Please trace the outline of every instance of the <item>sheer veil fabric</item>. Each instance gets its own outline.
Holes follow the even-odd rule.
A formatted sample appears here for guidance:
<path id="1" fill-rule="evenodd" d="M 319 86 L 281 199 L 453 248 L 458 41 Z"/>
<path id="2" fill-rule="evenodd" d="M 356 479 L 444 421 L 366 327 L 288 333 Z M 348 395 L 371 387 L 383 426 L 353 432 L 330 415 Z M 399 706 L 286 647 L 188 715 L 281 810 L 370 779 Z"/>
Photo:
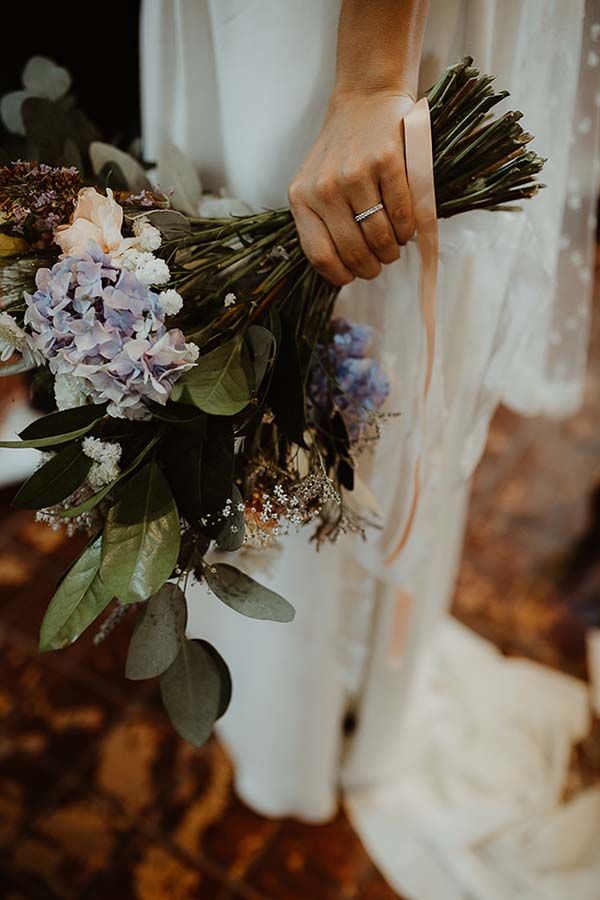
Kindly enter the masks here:
<path id="1" fill-rule="evenodd" d="M 219 730 L 236 762 L 238 791 L 259 812 L 323 821 L 335 812 L 341 786 L 353 821 L 394 887 L 417 900 L 556 898 L 600 899 L 599 872 L 593 873 L 589 822 L 600 815 L 600 799 L 591 791 L 576 807 L 559 805 L 569 746 L 587 726 L 587 700 L 581 685 L 531 664 L 504 662 L 491 647 L 446 617 L 460 555 L 472 473 L 482 453 L 491 416 L 501 400 L 525 413 L 565 415 L 577 408 L 583 388 L 591 283 L 600 85 L 600 3 L 570 0 L 432 0 L 421 73 L 422 87 L 429 87 L 445 65 L 468 53 L 510 93 L 509 106 L 522 110 L 539 152 L 548 157 L 543 179 L 549 186 L 519 214 L 475 212 L 440 222 L 440 268 L 437 301 L 438 342 L 428 406 L 422 494 L 410 541 L 392 566 L 384 561 L 404 528 L 412 493 L 412 476 L 419 438 L 413 423 L 425 359 L 418 298 L 419 260 L 415 242 L 373 282 L 355 282 L 340 293 L 339 312 L 374 326 L 393 385 L 387 408 L 402 414 L 390 420 L 373 455 L 363 460 L 360 474 L 384 525 L 364 542 L 348 538 L 317 555 L 306 534 L 290 535 L 279 554 L 246 555 L 241 565 L 263 568 L 259 577 L 296 605 L 297 621 L 285 626 L 241 619 L 198 586 L 189 593 L 190 633 L 213 640 L 232 667 L 235 699 Z M 161 140 L 170 139 L 197 162 L 206 188 L 240 198 L 254 208 L 286 205 L 287 185 L 317 135 L 334 78 L 336 31 L 340 0 L 144 0 L 141 29 L 144 139 L 145 157 L 156 159 Z M 391 664 L 388 652 L 399 587 L 414 599 L 402 611 L 402 658 Z M 342 721 L 351 709 L 358 723 L 351 738 L 342 737 Z M 568 851 L 553 853 L 565 827 L 571 836 Z"/>

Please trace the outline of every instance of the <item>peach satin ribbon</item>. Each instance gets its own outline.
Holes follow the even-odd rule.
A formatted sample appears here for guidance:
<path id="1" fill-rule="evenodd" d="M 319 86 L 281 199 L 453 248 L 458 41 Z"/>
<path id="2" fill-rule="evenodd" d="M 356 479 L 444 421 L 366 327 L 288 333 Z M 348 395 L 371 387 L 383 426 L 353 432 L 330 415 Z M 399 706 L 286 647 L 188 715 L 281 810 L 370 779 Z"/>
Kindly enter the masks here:
<path id="1" fill-rule="evenodd" d="M 386 566 L 394 563 L 409 539 L 414 523 L 420 497 L 421 455 L 424 446 L 426 423 L 426 407 L 432 375 L 435 351 L 435 312 L 439 249 L 439 239 L 434 182 L 431 132 L 428 101 L 422 97 L 404 119 L 404 134 L 407 178 L 412 203 L 421 262 L 420 283 L 420 302 L 425 334 L 425 347 L 426 357 L 423 387 L 419 394 L 418 415 L 419 440 L 414 471 L 413 494 L 407 520 L 400 538 L 386 560 Z M 390 650 L 391 659 L 397 660 L 401 651 L 411 599 L 406 591 L 398 590 Z"/>

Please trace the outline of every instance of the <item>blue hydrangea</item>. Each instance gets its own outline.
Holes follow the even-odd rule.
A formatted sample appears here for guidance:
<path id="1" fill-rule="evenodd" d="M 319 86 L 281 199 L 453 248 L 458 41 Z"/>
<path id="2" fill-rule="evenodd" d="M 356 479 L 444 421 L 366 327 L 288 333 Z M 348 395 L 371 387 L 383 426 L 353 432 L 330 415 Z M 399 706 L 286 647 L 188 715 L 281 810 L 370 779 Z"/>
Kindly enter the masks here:
<path id="1" fill-rule="evenodd" d="M 330 342 L 326 347 L 319 348 L 319 358 L 313 367 L 310 376 L 308 396 L 309 413 L 317 421 L 329 418 L 337 411 L 341 413 L 352 441 L 357 441 L 373 413 L 380 409 L 389 394 L 389 382 L 381 365 L 369 354 L 374 332 L 370 326 L 349 321 L 343 318 L 336 318 L 331 321 Z"/>
<path id="2" fill-rule="evenodd" d="M 80 257 L 66 257 L 49 269 L 40 269 L 36 276 L 37 289 L 33 295 L 26 294 L 25 325 L 31 330 L 33 347 L 46 358 L 50 369 L 56 377 L 67 376 L 77 379 L 80 390 L 95 403 L 108 402 L 109 415 L 141 419 L 147 415 L 145 400 L 152 400 L 164 405 L 167 401 L 174 383 L 183 373 L 194 365 L 199 353 L 195 344 L 186 344 L 183 333 L 177 329 L 166 329 L 160 296 L 140 282 L 133 273 L 117 268 L 99 248 L 92 246 L 90 252 Z"/>

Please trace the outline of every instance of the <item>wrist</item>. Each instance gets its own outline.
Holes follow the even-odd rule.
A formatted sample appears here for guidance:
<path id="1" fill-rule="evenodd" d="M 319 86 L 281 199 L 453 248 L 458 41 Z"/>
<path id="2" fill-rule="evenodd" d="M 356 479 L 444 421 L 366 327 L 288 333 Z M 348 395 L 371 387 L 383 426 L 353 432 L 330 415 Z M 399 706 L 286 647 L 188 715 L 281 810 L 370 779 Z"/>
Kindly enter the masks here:
<path id="1" fill-rule="evenodd" d="M 416 91 L 402 84 L 384 83 L 378 84 L 362 82 L 358 84 L 353 84 L 343 80 L 338 80 L 335 84 L 330 99 L 329 108 L 344 106 L 351 102 L 359 100 L 396 99 L 404 99 L 413 104 L 417 101 Z"/>

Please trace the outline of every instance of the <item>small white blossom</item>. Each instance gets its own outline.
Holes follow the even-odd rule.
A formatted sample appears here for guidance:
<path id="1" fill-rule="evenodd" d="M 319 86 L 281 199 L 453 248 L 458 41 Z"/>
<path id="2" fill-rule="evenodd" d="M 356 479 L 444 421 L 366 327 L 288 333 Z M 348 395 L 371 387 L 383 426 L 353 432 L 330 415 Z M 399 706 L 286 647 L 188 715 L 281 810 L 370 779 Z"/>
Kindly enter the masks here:
<path id="1" fill-rule="evenodd" d="M 164 284 L 169 281 L 170 277 L 169 269 L 165 261 L 156 257 L 149 253 L 144 253 L 139 254 L 138 263 L 135 269 L 135 274 L 139 281 L 148 286 Z"/>
<path id="2" fill-rule="evenodd" d="M 88 474 L 88 482 L 92 488 L 98 489 L 115 480 L 119 474 L 119 465 L 122 449 L 118 443 L 106 442 L 94 437 L 86 437 L 82 443 L 82 449 L 85 455 L 95 462 Z"/>
<path id="3" fill-rule="evenodd" d="M 176 315 L 181 309 L 183 305 L 183 299 L 177 291 L 170 289 L 170 290 L 159 292 L 159 300 L 161 308 L 166 316 Z"/>
<path id="4" fill-rule="evenodd" d="M 224 301 L 224 306 L 227 308 L 235 304 L 237 299 L 235 293 L 231 292 L 226 295 Z"/>
<path id="5" fill-rule="evenodd" d="M 113 263 L 120 268 L 133 272 L 140 282 L 148 286 L 162 284 L 168 282 L 171 274 L 165 261 L 156 257 L 150 252 L 141 250 L 130 246 L 117 256 L 113 256 Z"/>
<path id="6" fill-rule="evenodd" d="M 162 238 L 160 231 L 154 226 L 143 216 L 135 219 L 133 225 L 133 232 L 137 239 L 135 243 L 138 249 L 142 251 L 155 251 L 161 246 Z"/>
<path id="7" fill-rule="evenodd" d="M 195 363 L 199 357 L 199 347 L 195 343 L 191 342 L 186 342 L 185 347 L 187 351 L 189 361 Z"/>
<path id="8" fill-rule="evenodd" d="M 84 381 L 68 374 L 56 374 L 54 384 L 54 393 L 57 406 L 60 411 L 84 405 L 86 401 L 86 393 L 82 388 Z"/>

